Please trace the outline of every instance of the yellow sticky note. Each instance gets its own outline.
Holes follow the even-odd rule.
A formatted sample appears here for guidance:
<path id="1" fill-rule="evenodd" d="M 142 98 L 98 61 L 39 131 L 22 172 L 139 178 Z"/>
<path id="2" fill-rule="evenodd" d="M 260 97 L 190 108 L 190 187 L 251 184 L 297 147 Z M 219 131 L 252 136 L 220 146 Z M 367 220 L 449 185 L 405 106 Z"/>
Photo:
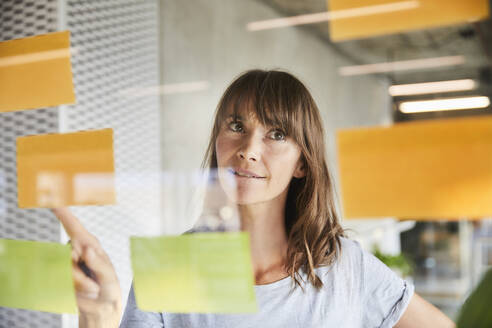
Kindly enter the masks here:
<path id="1" fill-rule="evenodd" d="M 137 305 L 140 309 L 146 311 L 190 313 L 249 313 L 257 311 L 248 234 L 241 232 L 235 233 L 200 233 L 176 236 L 155 237 L 151 238 L 131 237 L 131 257 L 134 276 L 134 287 Z"/>
<path id="2" fill-rule="evenodd" d="M 420 0 L 416 1 L 400 0 L 328 0 L 328 7 L 333 16 L 329 23 L 330 29 L 330 36 L 332 41 L 339 41 L 364 38 L 418 29 L 422 29 L 480 20 L 489 17 L 489 0 Z"/>
<path id="3" fill-rule="evenodd" d="M 0 112 L 6 112 L 27 109 L 31 109 L 75 103 L 75 98 L 70 59 L 70 35 L 69 31 L 64 31 L 20 39 L 0 42 Z"/>
<path id="4" fill-rule="evenodd" d="M 72 274 L 71 248 L 67 245 L 53 243 L 0 239 L 0 306 L 58 313 L 77 313 L 77 309 Z"/>
<path id="5" fill-rule="evenodd" d="M 18 189 L 18 203 L 20 208 L 32 208 L 37 207 L 52 208 L 73 205 L 106 205 L 115 203 L 114 177 L 113 138 L 113 129 L 104 129 L 62 134 L 50 134 L 21 137 L 17 138 L 17 167 Z"/>
<path id="6" fill-rule="evenodd" d="M 448 219 L 467 218 L 480 218 L 492 215 L 492 116 L 480 116 L 479 117 L 424 121 L 397 124 L 391 127 L 380 127 L 342 130 L 337 132 L 338 155 L 342 198 L 345 218 L 393 217 L 416 219 L 429 219 L 444 218 Z"/>

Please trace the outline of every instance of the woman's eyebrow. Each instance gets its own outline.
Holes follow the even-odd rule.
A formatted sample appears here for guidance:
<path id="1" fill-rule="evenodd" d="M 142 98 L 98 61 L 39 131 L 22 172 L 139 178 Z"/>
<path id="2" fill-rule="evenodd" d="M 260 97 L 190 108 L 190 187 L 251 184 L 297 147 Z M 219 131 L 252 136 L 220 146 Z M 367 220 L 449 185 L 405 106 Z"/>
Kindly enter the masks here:
<path id="1" fill-rule="evenodd" d="M 243 120 L 242 116 L 237 114 L 232 114 L 227 117 L 229 120 L 229 118 L 237 120 Z"/>

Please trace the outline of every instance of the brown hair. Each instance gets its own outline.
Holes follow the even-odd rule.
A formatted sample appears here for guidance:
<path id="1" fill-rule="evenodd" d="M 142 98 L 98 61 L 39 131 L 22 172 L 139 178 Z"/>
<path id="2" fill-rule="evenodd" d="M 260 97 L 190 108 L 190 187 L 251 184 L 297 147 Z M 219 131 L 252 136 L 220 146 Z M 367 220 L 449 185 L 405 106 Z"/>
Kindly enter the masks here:
<path id="1" fill-rule="evenodd" d="M 246 108 L 253 110 L 259 122 L 266 126 L 274 126 L 280 128 L 299 145 L 306 176 L 299 179 L 293 178 L 289 186 L 285 210 L 285 223 L 288 240 L 286 270 L 293 279 L 296 285 L 301 286 L 301 277 L 299 273 L 301 269 L 306 273 L 309 281 L 317 288 L 321 288 L 323 283 L 313 270 L 320 266 L 331 264 L 337 257 L 340 246 L 340 238 L 343 234 L 335 208 L 334 192 L 332 182 L 325 159 L 324 133 L 318 108 L 308 90 L 297 78 L 287 72 L 279 71 L 250 70 L 242 74 L 232 82 L 223 95 L 217 107 L 214 123 L 209 144 L 204 158 L 203 167 L 217 168 L 217 162 L 215 145 L 222 123 L 231 107 L 236 111 Z"/>

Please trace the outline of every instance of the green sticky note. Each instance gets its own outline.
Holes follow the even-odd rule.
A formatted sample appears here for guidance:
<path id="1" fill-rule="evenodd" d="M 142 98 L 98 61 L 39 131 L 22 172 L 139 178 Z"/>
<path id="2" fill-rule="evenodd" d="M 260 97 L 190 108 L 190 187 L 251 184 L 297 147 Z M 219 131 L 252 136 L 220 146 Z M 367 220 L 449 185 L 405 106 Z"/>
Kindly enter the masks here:
<path id="1" fill-rule="evenodd" d="M 231 233 L 200 233 L 175 236 L 154 237 L 150 238 L 136 237 L 131 237 L 131 257 L 134 276 L 134 287 L 137 305 L 141 310 L 158 312 L 199 313 L 251 313 L 257 311 L 254 283 L 248 234 L 243 232 Z"/>
<path id="2" fill-rule="evenodd" d="M 39 242 L 18 240 L 0 239 L 0 306 L 58 313 L 77 313 L 77 309 L 71 267 L 71 246 L 55 243 Z"/>

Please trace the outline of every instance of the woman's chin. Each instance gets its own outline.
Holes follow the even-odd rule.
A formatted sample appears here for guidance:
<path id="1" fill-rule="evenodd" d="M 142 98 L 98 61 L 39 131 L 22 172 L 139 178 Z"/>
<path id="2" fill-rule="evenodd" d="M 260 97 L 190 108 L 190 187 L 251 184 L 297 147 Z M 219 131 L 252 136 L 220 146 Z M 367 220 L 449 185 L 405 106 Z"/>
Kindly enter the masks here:
<path id="1" fill-rule="evenodd" d="M 260 203 L 264 201 L 261 197 L 257 197 L 259 196 L 258 194 L 248 193 L 243 194 L 239 193 L 238 193 L 234 202 L 238 205 L 250 205 Z"/>

